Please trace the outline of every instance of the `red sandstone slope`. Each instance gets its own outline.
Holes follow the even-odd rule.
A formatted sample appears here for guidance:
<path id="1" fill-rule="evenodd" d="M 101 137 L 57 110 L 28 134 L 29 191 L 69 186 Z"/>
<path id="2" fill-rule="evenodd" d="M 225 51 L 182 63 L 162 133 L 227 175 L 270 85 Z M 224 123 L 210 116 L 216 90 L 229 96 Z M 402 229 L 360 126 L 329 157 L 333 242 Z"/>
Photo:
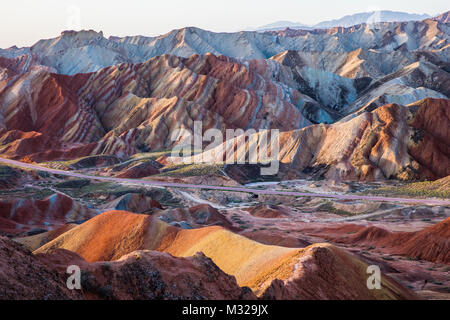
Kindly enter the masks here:
<path id="1" fill-rule="evenodd" d="M 260 244 L 219 227 L 211 227 L 189 230 L 183 230 L 170 226 L 150 216 L 132 214 L 125 212 L 112 211 L 102 214 L 67 232 L 35 251 L 37 254 L 48 253 L 59 248 L 68 250 L 78 253 L 88 261 L 116 260 L 125 255 L 137 250 L 155 250 L 169 253 L 177 257 L 190 257 L 201 251 L 226 273 L 235 276 L 239 286 L 249 286 L 256 295 L 268 298 L 287 299 L 405 299 L 415 298 L 412 293 L 388 277 L 382 279 L 382 290 L 369 290 L 366 285 L 367 276 L 366 271 L 367 265 L 348 253 L 327 244 L 318 244 L 302 249 L 277 247 Z"/>
<path id="2" fill-rule="evenodd" d="M 353 225 L 345 225 L 337 227 L 332 227 L 312 232 L 311 233 L 325 238 L 338 243 L 371 245 L 393 254 L 404 255 L 413 258 L 430 261 L 437 263 L 450 263 L 450 217 L 441 222 L 417 232 L 391 232 L 381 228 L 372 226 L 368 227 Z M 348 236 L 349 231 L 357 232 Z"/>
<path id="3" fill-rule="evenodd" d="M 1 138 L 0 153 L 4 156 L 19 159 L 27 156 L 30 160 L 68 159 L 84 155 L 106 153 L 124 157 L 142 149 L 164 149 L 173 144 L 170 133 L 181 127 L 192 128 L 195 120 L 203 121 L 204 130 L 214 127 L 222 130 L 226 128 L 278 128 L 282 130 L 290 130 L 300 128 L 310 124 L 296 107 L 301 100 L 312 100 L 297 91 L 288 90 L 272 78 L 272 64 L 263 60 L 246 65 L 229 58 L 209 54 L 205 56 L 195 55 L 189 58 L 182 58 L 166 55 L 154 58 L 142 64 L 111 66 L 94 73 L 68 76 L 50 73 L 41 67 L 29 71 L 11 67 L 12 63 L 3 63 L 4 69 L 11 73 L 0 85 L 0 102 L 2 114 L 9 116 L 0 119 Z"/>
<path id="4" fill-rule="evenodd" d="M 450 218 L 447 219 L 435 225 L 413 234 L 408 240 L 395 248 L 395 251 L 399 253 L 407 256 L 424 260 L 432 261 L 436 263 L 445 263 L 450 264 Z"/>
<path id="5" fill-rule="evenodd" d="M 280 149 L 278 160 L 296 170 L 330 179 L 376 180 L 394 178 L 405 180 L 414 179 L 437 179 L 450 175 L 450 99 L 425 99 L 408 106 L 393 104 L 386 105 L 371 112 L 365 112 L 350 119 L 346 119 L 330 125 L 313 125 L 303 129 L 280 134 Z M 217 148 L 194 156 L 193 160 L 199 162 L 222 162 L 226 155 L 236 150 L 237 158 L 249 159 L 247 146 L 243 143 L 236 147 L 237 142 L 242 136 L 232 144 L 225 144 Z M 166 162 L 181 163 L 183 158 L 166 158 Z M 259 139 L 252 139 L 253 143 L 257 144 Z"/>
<path id="6" fill-rule="evenodd" d="M 280 160 L 297 170 L 324 176 L 330 179 L 351 179 L 370 180 L 386 178 L 411 179 L 436 179 L 450 175 L 450 151 L 448 146 L 450 122 L 449 107 L 450 99 L 426 99 L 405 107 L 389 104 L 370 112 L 362 112 L 332 125 L 313 125 L 300 130 L 290 131 L 311 124 L 297 107 L 309 98 L 272 78 L 277 65 L 274 61 L 258 60 L 240 63 L 230 58 L 208 54 L 204 56 L 195 55 L 187 58 L 164 55 L 140 64 L 125 64 L 109 67 L 93 73 L 70 76 L 53 74 L 41 68 L 23 71 L 13 63 L 4 64 L 6 70 L 11 67 L 15 75 L 7 77 L 5 83 L 0 84 L 0 103 L 3 116 L 0 120 L 0 155 L 12 158 L 33 161 L 70 159 L 93 154 L 113 154 L 123 158 L 139 151 L 170 149 L 173 144 L 171 135 L 179 128 L 192 129 L 194 121 L 203 121 L 203 131 L 214 127 L 223 131 L 227 128 L 276 128 L 282 130 Z M 141 177 L 157 173 L 157 167 L 143 165 L 118 174 L 124 177 L 132 176 Z"/>
<path id="7" fill-rule="evenodd" d="M 32 199 L 16 199 L 12 201 L 0 201 L 0 232 L 15 234 L 15 235 L 35 229 L 41 229 L 48 230 L 68 223 L 87 220 L 95 216 L 96 211 L 81 205 L 69 197 L 59 193 L 42 200 Z"/>
<path id="8" fill-rule="evenodd" d="M 78 292 L 68 290 L 66 286 L 66 279 L 63 273 L 55 271 L 55 268 L 49 268 L 41 261 L 29 251 L 19 244 L 5 237 L 0 237 L 0 281 L 1 285 L 0 296 L 0 300 L 12 300 L 16 299 L 39 300 L 55 300 L 80 299 L 82 295 Z"/>
<path id="9" fill-rule="evenodd" d="M 347 252 L 330 245 L 315 245 L 307 247 L 299 263 L 295 265 L 294 271 L 290 277 L 284 281 L 278 280 L 273 281 L 270 287 L 264 292 L 263 299 L 312 300 L 322 300 L 326 299 L 337 300 L 366 300 L 379 299 L 383 300 L 392 299 L 415 299 L 414 294 L 405 289 L 398 289 L 402 286 L 392 279 L 384 278 L 382 281 L 382 290 L 368 290 L 367 287 L 367 265 L 362 262 Z"/>
<path id="10" fill-rule="evenodd" d="M 264 218 L 278 218 L 287 217 L 290 215 L 288 210 L 284 208 L 277 206 L 268 206 L 263 204 L 259 204 L 257 205 L 244 210 L 249 212 L 252 216 Z"/>

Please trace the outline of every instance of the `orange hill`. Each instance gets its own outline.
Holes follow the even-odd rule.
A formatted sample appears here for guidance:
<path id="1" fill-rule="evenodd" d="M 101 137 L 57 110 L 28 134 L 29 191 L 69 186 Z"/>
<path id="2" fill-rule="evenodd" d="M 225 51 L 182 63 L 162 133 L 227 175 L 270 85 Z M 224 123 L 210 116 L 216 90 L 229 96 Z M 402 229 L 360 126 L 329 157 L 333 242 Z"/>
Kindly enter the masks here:
<path id="1" fill-rule="evenodd" d="M 390 299 L 413 298 L 411 293 L 391 279 L 383 276 L 383 290 L 368 290 L 366 284 L 365 264 L 349 254 L 328 244 L 318 244 L 302 249 L 264 245 L 233 233 L 219 226 L 188 230 L 184 230 L 173 227 L 150 216 L 133 214 L 121 211 L 110 211 L 97 216 L 83 224 L 72 229 L 35 251 L 35 253 L 46 253 L 58 248 L 66 249 L 78 253 L 89 262 L 117 260 L 123 256 L 137 250 L 150 250 L 163 251 L 178 257 L 190 257 L 201 251 L 223 271 L 236 277 L 237 283 L 241 286 L 248 286 L 259 296 L 263 296 L 266 291 L 273 299 L 294 298 L 312 299 L 319 298 Z M 307 277 L 324 278 L 318 292 L 315 280 L 308 281 Z M 297 286 L 301 283 L 308 283 L 308 289 Z M 347 270 L 344 277 L 338 275 L 343 269 Z M 335 264 L 332 268 L 327 264 L 331 259 Z M 317 252 L 323 252 L 327 262 L 321 260 L 323 255 Z M 358 287 L 353 284 L 357 281 L 361 282 Z M 307 272 L 311 267 L 314 272 Z M 333 276 L 336 281 L 329 281 Z"/>

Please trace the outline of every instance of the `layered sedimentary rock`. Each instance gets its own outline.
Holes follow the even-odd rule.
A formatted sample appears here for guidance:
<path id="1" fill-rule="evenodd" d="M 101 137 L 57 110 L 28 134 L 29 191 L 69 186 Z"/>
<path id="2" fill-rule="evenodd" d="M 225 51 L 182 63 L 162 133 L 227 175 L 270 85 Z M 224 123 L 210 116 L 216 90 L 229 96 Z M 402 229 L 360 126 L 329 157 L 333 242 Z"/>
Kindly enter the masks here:
<path id="1" fill-rule="evenodd" d="M 312 233 L 325 237 L 325 238 L 338 243 L 371 245 L 393 254 L 403 255 L 411 258 L 430 261 L 436 263 L 441 263 L 450 264 L 450 245 L 449 241 L 450 231 L 450 217 L 438 223 L 416 232 L 392 232 L 379 227 L 372 226 L 368 227 L 353 225 L 343 225 L 335 227 L 328 227 L 323 230 Z M 352 235 L 347 234 L 351 229 Z"/>
<path id="2" fill-rule="evenodd" d="M 24 199 L 6 200 L 0 201 L 0 220 L 1 222 L 0 231 L 9 234 L 20 234 L 34 229 L 47 230 L 69 223 L 84 221 L 96 215 L 97 211 L 86 207 L 78 203 L 71 198 L 60 193 L 57 193 L 43 200 L 33 199 Z"/>
<path id="3" fill-rule="evenodd" d="M 410 178 L 437 178 L 449 173 L 446 167 L 438 168 L 437 162 L 448 163 L 448 136 L 445 127 L 438 135 L 428 134 L 421 140 L 421 134 L 430 129 L 418 127 L 403 114 L 397 116 L 393 106 L 388 112 L 375 110 L 387 104 L 407 105 L 425 98 L 441 99 L 439 110 L 448 106 L 450 91 L 448 23 L 434 20 L 416 22 L 386 23 L 320 30 L 292 30 L 264 33 L 217 34 L 194 28 L 179 29 L 158 38 L 132 37 L 107 39 L 95 31 L 65 32 L 56 39 L 40 41 L 30 48 L 0 50 L 0 154 L 5 157 L 28 161 L 66 160 L 95 155 L 114 155 L 119 162 L 138 152 L 170 149 L 183 138 L 178 129 L 193 130 L 195 121 L 201 121 L 203 133 L 214 127 L 224 133 L 226 129 L 280 129 L 284 144 L 281 159 L 283 163 L 291 163 L 301 171 L 327 173 L 326 177 L 368 179 L 387 177 Z M 159 173 L 158 165 L 145 163 L 123 169 L 117 176 L 127 178 L 142 178 Z M 447 123 L 445 112 L 426 112 L 428 118 Z M 391 127 L 377 120 L 383 113 L 399 132 L 390 133 Z M 415 133 L 412 144 L 406 137 L 412 129 Z M 330 124 L 338 121 L 335 125 L 307 126 L 320 123 Z M 376 130 L 386 132 L 381 139 Z M 330 147 L 330 154 L 325 154 L 325 146 Z M 378 112 L 373 120 L 370 111 Z"/>
<path id="4" fill-rule="evenodd" d="M 249 286 L 257 295 L 269 298 L 292 299 L 310 298 L 392 299 L 413 298 L 412 294 L 388 277 L 382 277 L 383 289 L 376 293 L 367 289 L 364 271 L 367 266 L 362 262 L 342 251 L 329 245 L 319 244 L 303 249 L 287 248 L 263 245 L 238 235 L 219 227 L 211 227 L 189 230 L 183 230 L 168 225 L 149 216 L 137 215 L 124 212 L 113 211 L 104 213 L 69 231 L 38 249 L 35 253 L 46 253 L 58 248 L 66 249 L 78 253 L 88 261 L 116 260 L 124 255 L 137 250 L 147 249 L 166 252 L 178 257 L 189 257 L 200 251 L 212 260 L 219 268 L 228 274 L 233 275 L 240 286 Z M 335 277 L 344 268 L 349 268 L 347 273 L 356 277 L 347 278 L 342 274 L 338 277 L 338 281 L 327 281 L 326 277 Z M 349 282 L 349 278 L 362 282 L 357 286 Z M 324 282 L 328 288 L 322 291 Z M 334 269 L 330 273 L 327 268 Z M 325 279 L 317 283 L 320 278 Z M 308 284 L 307 288 L 302 284 Z"/>
<path id="5" fill-rule="evenodd" d="M 275 158 L 297 170 L 317 176 L 323 176 L 329 179 L 348 179 L 371 180 L 394 178 L 406 180 L 420 178 L 437 179 L 450 175 L 450 151 L 447 144 L 450 139 L 450 101 L 441 99 L 426 99 L 405 107 L 394 104 L 387 105 L 370 112 L 364 112 L 354 118 L 329 125 L 315 125 L 296 131 L 280 133 L 278 156 L 268 154 L 268 159 Z M 249 160 L 248 150 L 258 150 L 261 143 L 261 132 L 246 139 L 244 135 L 216 148 L 188 158 L 169 158 L 165 161 L 177 163 L 182 161 L 207 162 L 222 162 L 234 154 L 237 159 Z"/>
<path id="6" fill-rule="evenodd" d="M 271 79 L 272 64 L 267 61 L 254 61 L 250 65 L 242 64 L 229 58 L 210 55 L 202 56 L 193 56 L 187 59 L 167 55 L 152 59 L 142 64 L 113 66 L 95 73 L 67 76 L 50 73 L 40 68 L 11 77 L 0 89 L 0 99 L 3 117 L 0 122 L 2 137 L 1 153 L 9 157 L 37 161 L 55 159 L 67 159 L 94 154 L 113 154 L 123 158 L 140 150 L 164 149 L 173 145 L 172 134 L 181 128 L 192 129 L 195 121 L 202 121 L 204 131 L 210 128 L 216 128 L 223 131 L 227 128 L 276 128 L 287 130 L 301 128 L 310 124 L 297 106 L 300 101 L 311 99 L 298 92 L 294 91 Z"/>
<path id="7" fill-rule="evenodd" d="M 383 299 L 381 300 L 400 299 L 414 299 L 414 295 L 405 290 L 399 289 L 399 284 L 389 278 L 384 279 L 383 290 L 368 290 L 366 278 L 367 265 L 362 262 L 347 252 L 327 244 L 307 246 L 289 278 L 282 280 L 277 279 L 273 281 L 270 287 L 264 292 L 263 299 L 285 299 L 289 300 L 306 299 L 360 300 Z"/>

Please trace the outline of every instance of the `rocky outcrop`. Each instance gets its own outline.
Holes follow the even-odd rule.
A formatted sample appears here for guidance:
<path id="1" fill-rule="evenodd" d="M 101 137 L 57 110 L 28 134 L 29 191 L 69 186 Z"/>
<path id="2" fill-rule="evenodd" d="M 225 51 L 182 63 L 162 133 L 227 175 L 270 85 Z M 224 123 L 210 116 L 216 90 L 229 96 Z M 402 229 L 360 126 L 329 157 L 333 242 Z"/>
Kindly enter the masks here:
<path id="1" fill-rule="evenodd" d="M 77 299 L 132 300 L 149 300 L 153 299 L 164 300 L 178 299 L 193 300 L 243 300 L 256 298 L 248 288 L 242 288 L 237 285 L 235 278 L 222 272 L 211 260 L 200 253 L 188 258 L 177 258 L 165 253 L 150 251 L 136 251 L 124 256 L 119 261 L 109 262 L 88 263 L 77 254 L 64 250 L 57 250 L 51 253 L 34 255 L 16 242 L 0 236 L 0 300 L 60 300 Z M 76 264 L 81 270 L 81 290 L 68 290 L 66 283 L 68 278 L 67 267 Z"/>
<path id="2" fill-rule="evenodd" d="M 222 272 L 210 259 L 199 253 L 187 258 L 178 258 L 165 253 L 153 251 L 136 251 L 126 255 L 116 261 L 110 262 L 104 262 L 88 263 L 78 255 L 72 252 L 58 249 L 48 254 L 36 254 L 37 258 L 45 262 L 48 267 L 56 269 L 60 272 L 65 273 L 67 266 L 75 264 L 81 268 L 81 291 L 84 299 L 124 300 L 252 300 L 257 298 L 248 288 L 242 288 L 237 285 L 235 278 Z"/>
<path id="3" fill-rule="evenodd" d="M 395 178 L 403 180 L 422 179 L 436 179 L 448 176 L 450 172 L 450 153 L 448 149 L 450 118 L 449 112 L 450 100 L 438 99 L 426 99 L 405 107 L 394 104 L 386 105 L 371 112 L 365 112 L 351 119 L 347 119 L 331 125 L 315 125 L 296 131 L 281 133 L 279 139 L 280 150 L 278 160 L 296 170 L 313 176 L 339 180 L 373 180 Z M 183 160 L 185 161 L 206 162 L 223 162 L 227 155 L 235 153 L 238 159 L 249 159 L 247 143 L 236 144 L 243 136 L 230 143 Z M 249 145 L 258 144 L 260 140 L 254 135 Z M 165 161 L 177 163 L 183 158 L 169 158 Z"/>
<path id="4" fill-rule="evenodd" d="M 271 58 L 291 70 L 293 81 L 290 82 L 290 86 L 306 94 L 323 105 L 322 109 L 314 107 L 307 108 L 313 113 L 309 117 L 321 120 L 315 122 L 327 122 L 321 112 L 326 109 L 328 114 L 339 113 L 335 117 L 340 118 L 339 114 L 344 116 L 363 109 L 371 111 L 385 104 L 394 103 L 406 105 L 425 98 L 446 98 L 450 96 L 449 87 L 450 77 L 447 67 L 448 48 L 432 52 L 426 51 L 418 51 L 398 50 L 391 52 L 384 52 L 360 49 L 346 53 L 340 53 L 324 51 L 318 52 L 309 52 L 285 51 Z"/>
<path id="5" fill-rule="evenodd" d="M 81 294 L 77 291 L 68 290 L 66 284 L 66 278 L 64 273 L 57 272 L 54 268 L 48 268 L 46 264 L 36 257 L 21 245 L 5 237 L 0 237 L 0 300 L 58 300 L 81 299 Z"/>
<path id="6" fill-rule="evenodd" d="M 222 214 L 218 210 L 207 204 L 200 204 L 186 209 L 182 208 L 170 209 L 158 212 L 154 216 L 167 223 L 183 228 L 189 229 L 215 225 L 225 227 L 223 228 L 231 229 L 232 225 L 230 221 Z"/>
<path id="7" fill-rule="evenodd" d="M 137 193 L 132 193 L 121 196 L 113 201 L 104 205 L 104 207 L 113 210 L 120 210 L 132 212 L 137 213 L 151 213 L 156 210 L 157 211 L 163 209 L 162 205 L 157 201 L 143 194 Z"/>

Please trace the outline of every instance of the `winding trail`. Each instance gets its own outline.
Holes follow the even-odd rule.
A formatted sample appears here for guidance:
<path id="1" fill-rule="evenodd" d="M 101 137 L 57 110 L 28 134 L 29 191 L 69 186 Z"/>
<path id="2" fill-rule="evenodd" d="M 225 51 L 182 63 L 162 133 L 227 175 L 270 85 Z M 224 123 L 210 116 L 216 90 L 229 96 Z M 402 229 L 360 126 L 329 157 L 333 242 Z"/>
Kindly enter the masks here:
<path id="1" fill-rule="evenodd" d="M 418 204 L 433 205 L 437 205 L 450 206 L 450 200 L 431 199 L 397 198 L 374 196 L 353 195 L 310 193 L 293 192 L 262 189 L 255 189 L 243 187 L 209 186 L 211 185 L 192 184 L 176 183 L 159 181 L 136 179 L 129 179 L 110 177 L 97 176 L 48 168 L 37 165 L 25 163 L 0 157 L 0 163 L 3 163 L 23 168 L 42 171 L 50 173 L 85 179 L 89 179 L 103 181 L 126 184 L 178 188 L 216 190 L 236 192 L 241 192 L 265 195 L 274 195 L 289 196 L 304 197 L 331 198 L 341 200 L 362 200 L 386 202 L 394 202 Z"/>

